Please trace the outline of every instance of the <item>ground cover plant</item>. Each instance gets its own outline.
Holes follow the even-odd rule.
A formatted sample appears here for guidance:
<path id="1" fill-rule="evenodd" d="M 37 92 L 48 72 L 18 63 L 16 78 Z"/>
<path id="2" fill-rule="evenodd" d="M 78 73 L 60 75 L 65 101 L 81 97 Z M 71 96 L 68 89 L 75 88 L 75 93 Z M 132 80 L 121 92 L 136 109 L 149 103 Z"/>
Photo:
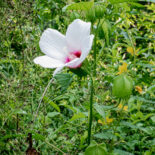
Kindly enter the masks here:
<path id="1" fill-rule="evenodd" d="M 9 1 L 0 1 L 0 15 L 1 19 L 0 30 L 0 154 L 4 155 L 21 154 L 40 154 L 47 155 L 51 154 L 92 155 L 151 155 L 155 154 L 155 94 L 155 83 L 154 79 L 155 73 L 155 0 L 104 0 L 100 1 L 60 0 L 11 0 Z M 58 36 L 52 34 L 48 36 L 48 30 L 60 33 L 67 36 L 67 32 L 73 23 L 75 23 L 74 31 L 70 34 L 74 37 L 69 40 L 69 47 L 74 45 L 73 50 L 69 50 L 67 54 L 67 59 L 61 62 L 65 66 L 56 72 L 54 68 L 60 67 L 60 63 L 53 63 L 53 56 L 57 56 L 54 50 L 59 48 L 61 43 L 60 39 L 56 40 Z M 42 64 L 40 59 L 35 61 L 37 57 L 44 55 L 51 57 Z M 43 44 L 39 44 L 45 33 Z M 60 48 L 60 53 L 65 50 Z M 80 33 L 86 24 L 84 31 Z M 51 36 L 52 41 L 48 41 Z M 58 42 L 58 47 L 54 46 Z M 51 49 L 46 49 L 49 45 Z M 86 32 L 87 37 L 83 36 Z"/>

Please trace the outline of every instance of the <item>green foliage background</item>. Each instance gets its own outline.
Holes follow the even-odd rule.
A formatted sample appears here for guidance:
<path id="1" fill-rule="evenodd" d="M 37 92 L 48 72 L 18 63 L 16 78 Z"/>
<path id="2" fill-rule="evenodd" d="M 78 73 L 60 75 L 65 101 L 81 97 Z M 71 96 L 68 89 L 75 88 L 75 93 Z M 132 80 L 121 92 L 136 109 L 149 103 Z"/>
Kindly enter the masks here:
<path id="1" fill-rule="evenodd" d="M 92 130 L 93 134 L 93 139 L 98 143 L 105 143 L 107 150 L 109 154 L 128 155 L 153 155 L 155 151 L 155 98 L 154 94 L 155 90 L 155 83 L 154 79 L 155 71 L 155 5 L 154 1 L 122 0 L 117 1 L 111 0 L 84 2 L 72 5 L 72 2 L 79 2 L 81 1 L 63 0 L 27 0 L 0 1 L 0 17 L 1 21 L 0 28 L 0 154 L 4 155 L 11 154 L 24 154 L 28 147 L 28 143 L 27 139 L 28 133 L 32 133 L 33 143 L 33 147 L 39 152 L 44 155 L 53 154 L 77 154 L 82 155 L 85 151 L 87 144 L 88 113 L 89 109 L 89 77 L 81 73 L 81 77 L 77 77 L 75 73 L 66 68 L 63 72 L 55 78 L 47 93 L 39 110 L 39 113 L 35 120 L 36 111 L 44 89 L 52 77 L 53 70 L 41 68 L 33 63 L 34 58 L 42 54 L 38 44 L 41 35 L 44 30 L 49 27 L 57 30 L 65 34 L 67 27 L 74 19 L 79 18 L 83 20 L 92 22 L 92 33 L 95 34 L 97 53 L 97 67 L 95 81 L 94 85 L 95 91 L 93 110 L 94 117 Z M 111 91 L 113 79 L 117 76 L 118 68 L 122 62 L 128 63 L 128 73 L 132 78 L 134 82 L 134 86 L 140 86 L 144 92 L 141 94 L 134 89 L 132 94 L 128 100 L 120 101 L 112 96 Z M 93 64 L 92 56 L 93 58 L 94 46 L 93 49 L 82 67 L 85 71 L 88 65 L 88 61 Z M 135 59 L 131 54 L 127 52 L 127 47 L 132 47 L 139 50 Z M 109 124 L 107 123 L 103 125 L 98 123 L 98 120 L 106 119 L 106 117 L 112 118 L 113 122 Z M 128 107 L 128 111 L 119 110 L 117 105 L 121 103 Z M 65 86 L 60 78 L 65 77 L 66 81 Z"/>

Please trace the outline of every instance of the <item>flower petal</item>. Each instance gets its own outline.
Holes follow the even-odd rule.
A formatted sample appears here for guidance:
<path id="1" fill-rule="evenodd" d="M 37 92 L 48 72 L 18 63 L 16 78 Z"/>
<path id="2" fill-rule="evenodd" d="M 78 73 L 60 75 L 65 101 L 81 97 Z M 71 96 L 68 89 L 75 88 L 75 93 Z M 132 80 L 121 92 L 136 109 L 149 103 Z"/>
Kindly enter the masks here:
<path id="1" fill-rule="evenodd" d="M 79 66 L 85 59 L 89 53 L 91 49 L 94 37 L 94 35 L 91 35 L 88 37 L 84 40 L 83 39 L 81 50 L 82 48 L 82 53 L 80 57 L 81 58 L 77 58 L 73 60 L 68 63 L 65 64 L 65 66 L 67 66 L 71 68 L 75 68 Z"/>
<path id="2" fill-rule="evenodd" d="M 39 44 L 42 51 L 44 53 L 50 57 L 53 58 L 63 61 L 65 56 L 66 56 L 65 52 L 63 51 L 66 45 L 66 41 L 65 36 L 56 30 L 48 28 L 48 29 L 44 31 L 41 37 Z"/>
<path id="3" fill-rule="evenodd" d="M 78 63 L 82 63 L 89 53 L 91 49 L 93 43 L 94 35 L 91 35 L 85 39 L 82 43 L 82 53 L 79 61 L 81 61 Z"/>
<path id="4" fill-rule="evenodd" d="M 75 68 L 79 66 L 80 65 L 79 62 L 79 58 L 75 58 L 75 59 L 65 64 L 65 66 L 72 68 Z"/>
<path id="5" fill-rule="evenodd" d="M 45 55 L 45 56 L 36 57 L 33 61 L 37 64 L 38 64 L 43 67 L 46 68 L 55 68 L 65 66 L 63 65 L 65 64 L 60 61 L 56 59 L 54 59 Z"/>
<path id="6" fill-rule="evenodd" d="M 79 19 L 74 20 L 70 25 L 69 25 L 66 33 L 66 37 L 67 45 L 69 52 L 71 52 L 81 50 L 82 43 L 84 39 L 88 37 L 90 34 L 91 23 L 89 21 L 88 23 L 83 21 Z"/>

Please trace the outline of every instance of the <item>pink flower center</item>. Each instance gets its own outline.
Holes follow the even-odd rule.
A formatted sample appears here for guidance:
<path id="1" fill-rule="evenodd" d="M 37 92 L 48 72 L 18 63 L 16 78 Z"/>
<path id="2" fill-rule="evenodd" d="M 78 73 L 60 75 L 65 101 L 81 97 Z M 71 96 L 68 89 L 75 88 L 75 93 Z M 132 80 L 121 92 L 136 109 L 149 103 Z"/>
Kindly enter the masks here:
<path id="1" fill-rule="evenodd" d="M 70 52 L 68 56 L 66 57 L 65 62 L 66 63 L 67 63 L 77 58 L 80 58 L 81 54 L 81 51 L 73 51 L 75 52 Z M 81 64 L 75 67 L 69 67 L 72 68 L 77 68 L 81 66 Z"/>

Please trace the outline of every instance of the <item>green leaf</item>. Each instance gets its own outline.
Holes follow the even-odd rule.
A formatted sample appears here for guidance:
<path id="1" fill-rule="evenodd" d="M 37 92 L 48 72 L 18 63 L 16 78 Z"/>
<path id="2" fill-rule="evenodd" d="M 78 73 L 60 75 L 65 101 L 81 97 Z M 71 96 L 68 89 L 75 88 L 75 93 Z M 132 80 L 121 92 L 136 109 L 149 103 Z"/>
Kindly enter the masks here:
<path id="1" fill-rule="evenodd" d="M 138 101 L 140 101 L 146 103 L 150 103 L 155 104 L 155 101 L 153 100 L 149 100 L 142 97 L 135 96 L 134 99 Z"/>
<path id="2" fill-rule="evenodd" d="M 150 113 L 146 115 L 145 116 L 143 119 L 145 121 L 152 116 L 153 116 L 153 113 Z"/>
<path id="3" fill-rule="evenodd" d="M 45 141 L 45 137 L 43 135 L 33 132 L 32 136 L 35 140 L 39 141 L 37 140 Z"/>
<path id="4" fill-rule="evenodd" d="M 106 118 L 105 114 L 104 107 L 96 103 L 95 105 L 94 103 L 94 107 L 97 112 L 105 119 Z"/>
<path id="5" fill-rule="evenodd" d="M 73 117 L 68 121 L 74 121 L 81 118 L 85 118 L 87 116 L 85 114 L 80 112 L 81 113 L 74 114 Z"/>
<path id="6" fill-rule="evenodd" d="M 46 115 L 51 118 L 56 116 L 60 114 L 59 112 L 50 112 Z"/>
<path id="7" fill-rule="evenodd" d="M 138 3 L 132 2 L 127 2 L 134 7 L 138 7 L 143 8 L 146 6 Z"/>
<path id="8" fill-rule="evenodd" d="M 107 20 L 105 20 L 102 25 L 102 30 L 103 28 L 104 35 L 106 42 L 107 45 L 109 45 L 109 39 L 111 28 L 110 22 Z"/>
<path id="9" fill-rule="evenodd" d="M 94 1 L 93 0 L 89 2 L 83 2 L 75 3 L 65 6 L 62 10 L 62 11 L 71 10 L 82 10 L 80 11 L 88 10 L 93 7 L 94 3 Z"/>
<path id="10" fill-rule="evenodd" d="M 154 92 L 155 90 L 155 85 L 150 86 L 147 90 L 147 92 Z"/>
<path id="11" fill-rule="evenodd" d="M 50 103 L 49 104 L 59 112 L 60 112 L 60 110 L 59 106 L 49 99 L 50 98 L 45 97 L 43 98 L 44 102 Z"/>
<path id="12" fill-rule="evenodd" d="M 27 114 L 27 112 L 22 110 L 18 110 L 14 111 L 14 114 Z"/>
<path id="13" fill-rule="evenodd" d="M 147 151 L 143 154 L 146 155 L 151 155 L 153 154 L 149 151 Z"/>
<path id="14" fill-rule="evenodd" d="M 111 140 L 117 137 L 111 133 L 113 132 L 108 132 L 110 131 L 103 133 L 98 133 L 93 136 L 100 139 L 102 139 Z"/>
<path id="15" fill-rule="evenodd" d="M 18 60 L 14 60 L 6 59 L 1 59 L 0 62 L 0 64 L 9 63 L 14 63 L 21 64 L 22 62 Z"/>
<path id="16" fill-rule="evenodd" d="M 78 110 L 79 109 L 72 106 L 62 103 L 61 105 L 60 103 L 60 105 L 65 107 L 72 111 L 73 113 L 77 113 Z"/>
<path id="17" fill-rule="evenodd" d="M 136 130 L 137 128 L 137 126 L 129 122 L 123 121 L 119 124 L 122 126 L 123 126 Z"/>
<path id="18" fill-rule="evenodd" d="M 151 119 L 153 122 L 154 124 L 155 122 L 155 116 L 152 116 Z"/>
<path id="19" fill-rule="evenodd" d="M 118 3 L 131 2 L 137 2 L 139 0 L 109 0 L 110 3 L 114 4 Z"/>
<path id="20" fill-rule="evenodd" d="M 147 2 L 151 2 L 155 3 L 155 0 L 138 0 L 141 1 Z"/>
<path id="21" fill-rule="evenodd" d="M 115 148 L 114 153 L 117 153 L 119 155 L 134 155 L 131 153 L 123 150 L 117 149 L 116 150 Z"/>
<path id="22" fill-rule="evenodd" d="M 55 78 L 61 86 L 63 91 L 67 89 L 71 83 L 73 78 L 74 77 L 67 73 L 63 74 L 62 72 L 61 74 L 57 74 L 56 73 Z"/>
<path id="23" fill-rule="evenodd" d="M 97 142 L 92 142 L 87 148 L 84 155 L 107 155 L 108 154 L 106 149 L 106 145 L 104 143 L 100 144 L 95 143 Z"/>
<path id="24" fill-rule="evenodd" d="M 25 134 L 10 134 L 12 135 L 7 135 L 0 138 L 0 141 L 4 141 L 4 140 L 16 138 L 17 140 L 17 137 L 24 137 L 25 139 Z"/>
<path id="25" fill-rule="evenodd" d="M 76 68 L 78 69 L 71 69 L 69 70 L 75 74 L 80 77 L 84 77 L 87 76 L 88 72 L 85 70 L 81 68 Z"/>
<path id="26" fill-rule="evenodd" d="M 84 143 L 88 136 L 88 131 L 85 131 L 83 135 L 82 135 L 80 139 L 81 139 L 80 142 L 80 148 L 81 148 L 85 147 Z"/>

